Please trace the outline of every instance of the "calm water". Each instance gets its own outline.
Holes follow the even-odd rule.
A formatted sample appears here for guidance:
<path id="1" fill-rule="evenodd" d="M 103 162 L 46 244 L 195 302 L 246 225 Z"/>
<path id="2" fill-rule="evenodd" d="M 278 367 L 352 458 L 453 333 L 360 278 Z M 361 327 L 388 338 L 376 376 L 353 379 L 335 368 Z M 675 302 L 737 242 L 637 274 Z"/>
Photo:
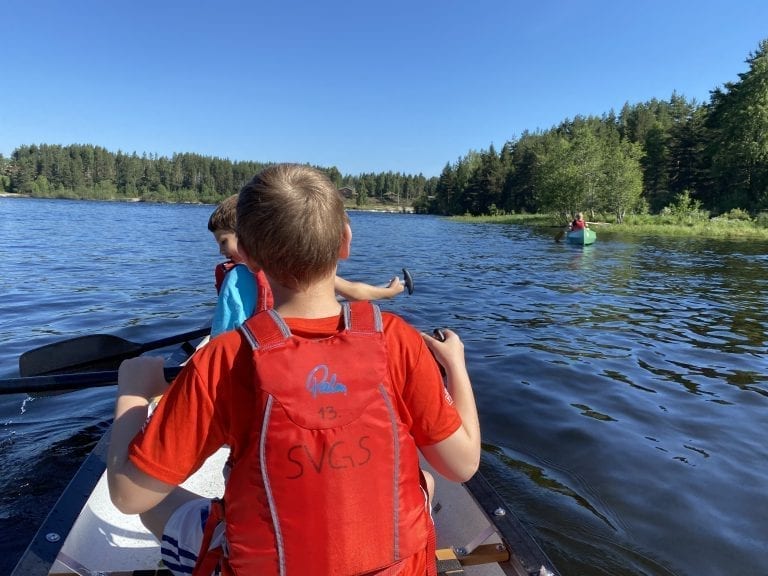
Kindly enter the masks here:
<path id="1" fill-rule="evenodd" d="M 354 255 L 339 270 L 345 277 L 381 285 L 404 266 L 414 274 L 416 292 L 384 303 L 424 330 L 443 325 L 456 329 L 464 339 L 479 406 L 485 444 L 484 465 L 497 488 L 565 575 L 768 575 L 765 558 L 768 533 L 768 244 L 652 239 L 626 240 L 601 231 L 594 247 L 576 248 L 552 242 L 554 231 L 507 226 L 461 224 L 430 217 L 352 213 Z M 0 199 L 0 379 L 16 376 L 18 354 L 43 344 L 87 333 L 114 333 L 139 343 L 198 328 L 211 316 L 214 294 L 212 269 L 219 257 L 206 225 L 212 207 Z M 111 416 L 114 387 L 47 397 L 0 396 L 0 574 L 9 571 L 35 529 Z"/>

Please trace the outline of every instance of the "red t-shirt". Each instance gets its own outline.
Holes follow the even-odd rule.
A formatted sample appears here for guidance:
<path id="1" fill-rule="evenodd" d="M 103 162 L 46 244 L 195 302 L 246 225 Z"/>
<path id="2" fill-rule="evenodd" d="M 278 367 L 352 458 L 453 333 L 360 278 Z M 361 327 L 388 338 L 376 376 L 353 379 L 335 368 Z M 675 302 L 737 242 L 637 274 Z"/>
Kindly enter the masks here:
<path id="1" fill-rule="evenodd" d="M 132 442 L 129 451 L 130 460 L 140 469 L 151 476 L 169 484 L 179 484 L 201 466 L 204 460 L 224 444 L 230 444 L 235 460 L 247 437 L 247 431 L 236 432 L 228 424 L 238 420 L 233 414 L 250 407 L 231 402 L 233 386 L 248 382 L 252 372 L 252 349 L 235 330 L 219 335 L 203 348 L 195 353 L 164 396 L 148 423 Z M 438 366 L 419 333 L 398 316 L 386 312 L 382 314 L 390 376 L 396 395 L 396 404 L 400 417 L 409 429 L 417 446 L 431 445 L 447 438 L 461 426 L 461 420 L 445 387 Z M 285 318 L 293 335 L 310 338 L 325 338 L 337 333 L 342 323 L 340 316 L 320 319 Z M 423 550 L 401 561 L 397 566 L 402 576 L 426 574 L 426 546 Z M 262 426 L 256 414 L 252 426 Z M 391 567 L 382 572 L 390 573 Z"/>
<path id="2" fill-rule="evenodd" d="M 571 224 L 572 231 L 573 230 L 580 230 L 585 228 L 585 221 L 583 220 L 574 220 Z"/>
<path id="3" fill-rule="evenodd" d="M 236 460 L 247 435 L 239 439 L 238 432 L 228 425 L 238 419 L 233 414 L 245 408 L 232 401 L 233 386 L 241 385 L 252 377 L 252 350 L 237 330 L 220 334 L 203 348 L 196 352 L 168 390 L 148 423 L 132 442 L 129 451 L 130 460 L 145 473 L 168 484 L 180 484 L 202 464 L 204 460 L 224 444 L 230 445 Z M 382 315 L 388 356 L 390 377 L 397 396 L 396 401 L 400 417 L 410 431 L 417 446 L 431 445 L 446 439 L 460 427 L 461 420 L 443 383 L 438 366 L 418 331 L 396 315 L 384 311 Z M 310 338 L 328 337 L 338 332 L 341 322 L 340 316 L 320 319 L 285 318 L 293 335 Z M 257 414 L 252 426 L 262 425 Z"/>

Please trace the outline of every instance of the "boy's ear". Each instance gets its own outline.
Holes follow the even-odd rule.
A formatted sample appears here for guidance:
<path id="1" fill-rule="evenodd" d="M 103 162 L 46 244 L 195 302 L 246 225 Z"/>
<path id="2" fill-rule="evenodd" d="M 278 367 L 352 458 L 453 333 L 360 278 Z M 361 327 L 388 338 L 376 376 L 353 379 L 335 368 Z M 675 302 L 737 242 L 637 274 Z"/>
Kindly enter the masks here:
<path id="1" fill-rule="evenodd" d="M 351 250 L 352 233 L 350 225 L 345 223 L 343 232 L 341 246 L 340 246 L 338 258 L 341 259 L 345 259 L 349 258 Z"/>

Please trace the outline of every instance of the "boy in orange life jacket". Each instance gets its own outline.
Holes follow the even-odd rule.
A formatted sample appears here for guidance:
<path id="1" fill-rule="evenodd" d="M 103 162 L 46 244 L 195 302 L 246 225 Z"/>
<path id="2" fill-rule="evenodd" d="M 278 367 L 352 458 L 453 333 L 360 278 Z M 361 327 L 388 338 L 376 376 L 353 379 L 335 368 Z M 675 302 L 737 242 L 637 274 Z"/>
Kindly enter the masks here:
<path id="1" fill-rule="evenodd" d="M 351 233 L 338 192 L 325 175 L 309 166 L 273 165 L 259 174 L 240 191 L 237 213 L 239 248 L 248 265 L 265 271 L 273 291 L 275 309 L 254 315 L 240 329 L 224 333 L 194 354 L 170 388 L 164 383 L 161 358 L 139 357 L 122 363 L 108 462 L 108 478 L 112 501 L 123 513 L 140 514 L 144 523 L 163 543 L 164 563 L 176 574 L 187 572 L 202 549 L 196 573 L 208 575 L 219 561 L 224 573 L 242 576 L 379 574 L 434 575 L 434 559 L 428 551 L 431 522 L 419 473 L 418 449 L 439 473 L 454 481 L 467 481 L 478 469 L 480 453 L 479 423 L 460 338 L 449 330 L 443 343 L 416 330 L 395 314 L 382 312 L 369 302 L 338 303 L 333 287 L 338 260 L 349 256 Z M 208 500 L 177 487 L 223 444 L 230 444 L 234 463 L 222 502 Z M 148 399 L 164 391 L 161 402 L 145 426 Z M 445 386 L 433 354 L 447 372 Z"/>
<path id="2" fill-rule="evenodd" d="M 225 331 L 237 328 L 256 311 L 273 307 L 271 290 L 264 274 L 260 271 L 253 273 L 246 267 L 238 253 L 238 244 L 236 232 L 236 221 L 237 193 L 221 201 L 209 218 L 208 229 L 213 234 L 220 252 L 228 261 L 217 265 L 215 272 L 216 287 L 218 296 L 211 327 L 211 337 L 215 336 Z M 393 297 L 402 292 L 404 287 L 398 276 L 393 277 L 387 287 L 379 287 L 360 282 L 352 282 L 336 276 L 335 289 L 338 294 L 349 300 L 373 300 Z"/>

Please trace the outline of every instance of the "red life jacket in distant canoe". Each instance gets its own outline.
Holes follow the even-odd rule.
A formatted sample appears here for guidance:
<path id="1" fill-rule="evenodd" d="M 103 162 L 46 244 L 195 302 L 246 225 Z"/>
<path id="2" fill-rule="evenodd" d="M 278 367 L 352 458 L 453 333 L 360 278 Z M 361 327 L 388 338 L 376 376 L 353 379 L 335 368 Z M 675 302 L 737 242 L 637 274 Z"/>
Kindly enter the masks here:
<path id="1" fill-rule="evenodd" d="M 333 337 L 315 340 L 293 336 L 281 317 L 273 309 L 250 317 L 239 329 L 253 350 L 255 382 L 236 393 L 235 437 L 248 438 L 232 469 L 226 488 L 223 510 L 228 556 L 223 562 L 223 573 L 244 576 L 362 574 L 383 569 L 426 548 L 431 524 L 420 483 L 420 471 L 416 445 L 398 414 L 396 396 L 390 379 L 380 309 L 367 301 L 343 304 L 344 329 Z"/>
<path id="2" fill-rule="evenodd" d="M 256 280 L 258 297 L 257 308 L 256 312 L 274 308 L 274 300 L 270 285 L 263 271 L 261 269 L 254 275 Z M 217 294 L 219 294 L 225 275 L 237 264 L 229 259 L 228 261 L 217 264 L 215 271 L 215 283 Z"/>
<path id="3" fill-rule="evenodd" d="M 573 231 L 585 229 L 585 221 L 583 220 L 573 220 L 571 224 L 571 228 Z"/>

